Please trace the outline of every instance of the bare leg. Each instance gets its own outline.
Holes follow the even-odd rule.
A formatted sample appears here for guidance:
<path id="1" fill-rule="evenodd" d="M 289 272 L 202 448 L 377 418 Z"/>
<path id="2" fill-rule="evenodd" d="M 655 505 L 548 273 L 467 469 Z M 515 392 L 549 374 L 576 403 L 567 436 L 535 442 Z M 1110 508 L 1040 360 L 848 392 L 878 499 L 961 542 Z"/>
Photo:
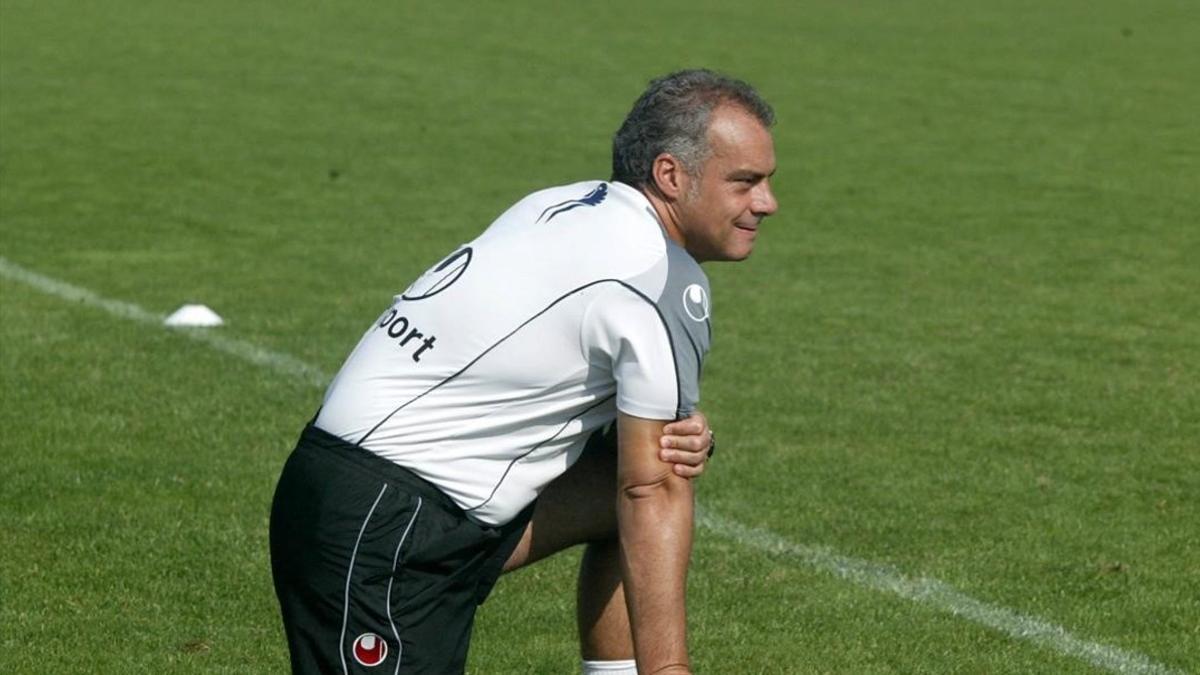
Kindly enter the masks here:
<path id="1" fill-rule="evenodd" d="M 540 495 L 532 518 L 516 548 L 504 566 L 505 572 L 530 564 L 578 544 L 614 538 L 617 532 L 615 508 L 616 500 L 616 454 L 602 447 L 589 447 L 578 461 L 565 473 L 550 484 Z"/>
<path id="2" fill-rule="evenodd" d="M 617 538 L 587 544 L 581 564 L 577 592 L 577 618 L 582 658 L 588 660 L 613 661 L 634 659 L 634 649 L 620 571 L 620 547 Z"/>
<path id="3" fill-rule="evenodd" d="M 578 544 L 587 544 L 579 573 L 577 597 L 577 615 L 582 657 L 591 660 L 615 660 L 632 659 L 634 654 L 620 571 L 615 507 L 616 495 L 616 454 L 614 449 L 603 447 L 589 447 L 582 457 L 564 474 L 549 485 L 539 498 L 534 514 L 520 542 L 504 566 L 505 572 L 520 568 Z"/>

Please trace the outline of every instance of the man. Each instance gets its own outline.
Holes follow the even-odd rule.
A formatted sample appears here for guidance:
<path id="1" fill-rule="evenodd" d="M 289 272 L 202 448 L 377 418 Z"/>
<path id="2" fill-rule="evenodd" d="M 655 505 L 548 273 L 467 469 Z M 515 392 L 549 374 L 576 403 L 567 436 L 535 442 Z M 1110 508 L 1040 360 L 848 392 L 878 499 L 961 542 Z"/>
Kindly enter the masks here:
<path id="1" fill-rule="evenodd" d="M 636 668 L 643 673 L 689 673 L 684 596 L 692 527 L 692 489 L 687 468 L 673 467 L 661 454 L 664 435 L 683 445 L 689 429 L 669 426 L 693 412 L 699 396 L 699 375 L 710 339 L 708 282 L 698 262 L 743 259 L 751 253 L 761 220 L 778 208 L 768 182 L 775 169 L 770 107 L 746 84 L 705 71 L 684 71 L 655 80 L 639 98 L 613 141 L 613 178 L 543 190 L 526 197 L 500 216 L 481 236 L 451 254 L 406 289 L 365 334 L 329 388 L 323 405 L 283 470 L 272 511 L 272 563 L 294 667 L 297 671 L 441 673 L 462 672 L 474 612 L 500 574 L 577 543 L 590 542 L 580 577 L 581 638 L 592 669 Z M 603 450 L 615 428 L 616 457 Z"/>

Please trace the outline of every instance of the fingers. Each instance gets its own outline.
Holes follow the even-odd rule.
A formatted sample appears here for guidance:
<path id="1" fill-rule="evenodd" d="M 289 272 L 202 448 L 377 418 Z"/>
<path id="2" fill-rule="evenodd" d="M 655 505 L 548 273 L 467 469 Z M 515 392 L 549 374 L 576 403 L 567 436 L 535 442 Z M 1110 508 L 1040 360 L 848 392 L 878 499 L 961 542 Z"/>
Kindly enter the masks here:
<path id="1" fill-rule="evenodd" d="M 673 464 L 673 472 L 682 477 L 693 478 L 700 475 L 704 472 L 708 453 L 702 452 L 692 452 L 664 449 L 659 451 L 659 456 L 662 461 Z"/>
<path id="2" fill-rule="evenodd" d="M 672 463 L 674 473 L 685 478 L 693 478 L 702 474 L 704 470 L 712 435 L 706 418 L 702 413 L 696 412 L 692 416 L 666 425 L 663 430 L 664 434 L 660 440 L 659 458 L 664 462 Z"/>
<path id="3" fill-rule="evenodd" d="M 685 419 L 669 423 L 664 428 L 664 434 L 681 436 L 704 435 L 708 432 L 708 422 L 704 414 L 699 411 L 697 411 Z"/>
<path id="4" fill-rule="evenodd" d="M 701 420 L 694 416 L 679 421 L 673 422 L 665 426 L 663 430 L 664 434 L 678 436 L 691 436 L 700 435 L 706 430 L 706 424 Z"/>
<path id="5" fill-rule="evenodd" d="M 707 452 L 672 449 L 660 449 L 658 458 L 664 462 L 680 465 L 691 466 L 701 466 L 707 459 Z"/>
<path id="6" fill-rule="evenodd" d="M 688 453 L 695 453 L 706 452 L 709 444 L 710 435 L 706 433 L 701 435 L 673 436 L 664 435 L 660 438 L 660 448 L 678 450 Z"/>
<path id="7" fill-rule="evenodd" d="M 673 467 L 674 473 L 685 478 L 694 478 L 700 475 L 704 472 L 705 468 L 703 464 L 695 466 L 690 466 L 683 464 L 675 464 Z"/>

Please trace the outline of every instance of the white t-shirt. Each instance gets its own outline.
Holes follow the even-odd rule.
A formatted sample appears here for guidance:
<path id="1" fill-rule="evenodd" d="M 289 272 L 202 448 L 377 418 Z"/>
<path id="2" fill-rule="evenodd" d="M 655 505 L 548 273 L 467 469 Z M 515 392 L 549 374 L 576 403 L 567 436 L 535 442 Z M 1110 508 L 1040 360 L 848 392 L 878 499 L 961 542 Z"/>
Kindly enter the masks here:
<path id="1" fill-rule="evenodd" d="M 329 387 L 315 426 L 409 469 L 440 488 L 472 518 L 494 526 L 510 521 L 578 458 L 588 437 L 622 412 L 643 418 L 671 420 L 690 414 L 698 403 L 700 372 L 711 338 L 708 280 L 698 264 L 666 235 L 647 199 L 639 191 L 621 183 L 591 181 L 539 191 L 516 203 L 477 238 L 435 265 L 404 291 L 366 332 Z"/>

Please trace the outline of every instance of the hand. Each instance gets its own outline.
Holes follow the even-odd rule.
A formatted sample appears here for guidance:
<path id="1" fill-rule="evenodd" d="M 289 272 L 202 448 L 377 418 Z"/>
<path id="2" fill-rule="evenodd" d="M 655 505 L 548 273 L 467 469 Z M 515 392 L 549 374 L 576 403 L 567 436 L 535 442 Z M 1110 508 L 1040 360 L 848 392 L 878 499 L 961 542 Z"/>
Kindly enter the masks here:
<path id="1" fill-rule="evenodd" d="M 674 465 L 673 470 L 677 475 L 688 478 L 695 478 L 704 472 L 712 442 L 712 432 L 703 413 L 697 411 L 692 415 L 685 419 L 670 423 L 663 428 L 664 434 L 660 440 L 659 459 Z"/>

